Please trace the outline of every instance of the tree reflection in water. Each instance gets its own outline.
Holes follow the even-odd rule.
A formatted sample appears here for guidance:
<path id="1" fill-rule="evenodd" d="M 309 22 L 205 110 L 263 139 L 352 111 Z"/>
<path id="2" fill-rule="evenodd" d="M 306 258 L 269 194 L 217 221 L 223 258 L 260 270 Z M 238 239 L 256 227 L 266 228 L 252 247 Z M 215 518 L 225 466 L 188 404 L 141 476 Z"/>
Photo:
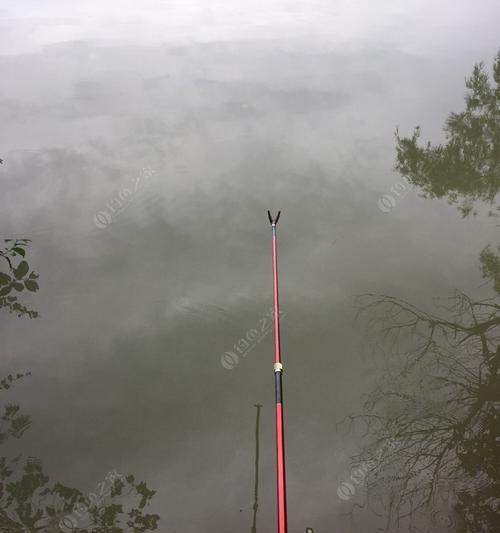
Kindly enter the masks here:
<path id="1" fill-rule="evenodd" d="M 51 482 L 43 470 L 42 461 L 33 457 L 23 458 L 19 455 L 15 457 L 0 456 L 0 531 L 7 533 L 59 533 L 63 532 L 86 533 L 143 533 L 157 529 L 159 516 L 145 511 L 155 493 L 143 482 L 137 482 L 133 476 L 116 474 L 108 476 L 109 485 L 98 493 L 86 495 L 77 489 Z M 20 316 L 37 317 L 38 313 L 21 304 L 16 293 L 26 290 L 33 292 L 38 290 L 38 275 L 30 269 L 26 257 L 30 240 L 25 239 L 6 239 L 4 248 L 0 250 L 0 256 L 3 260 L 0 273 L 0 308 Z M 9 440 L 21 438 L 30 425 L 30 417 L 22 413 L 19 405 L 4 403 L 0 427 L 0 446 Z M 5 395 L 20 380 L 28 377 L 29 373 L 19 373 L 15 375 L 9 375 L 0 380 L 0 393 Z"/>
<path id="2" fill-rule="evenodd" d="M 381 531 L 425 531 L 442 530 L 481 533 L 500 530 L 500 259 L 493 245 L 488 244 L 479 256 L 482 275 L 492 282 L 492 292 L 487 299 L 476 299 L 459 292 L 432 305 L 435 312 L 424 311 L 403 300 L 387 295 L 367 294 L 357 298 L 360 316 L 364 318 L 373 349 L 385 356 L 384 378 L 368 396 L 360 417 L 371 427 L 370 440 L 353 462 L 376 460 L 366 477 L 367 494 L 365 504 L 381 521 Z M 419 145 L 420 128 L 407 139 L 396 133 L 397 149 L 396 169 L 429 198 L 445 198 L 458 206 L 463 216 L 476 215 L 475 204 L 485 201 L 490 207 L 489 216 L 498 217 L 499 206 L 495 204 L 500 186 L 500 52 L 493 63 L 493 84 L 482 64 L 476 65 L 466 84 L 465 112 L 450 114 L 445 127 L 447 142 L 441 145 Z M 389 441 L 398 442 L 396 447 L 382 446 Z"/>

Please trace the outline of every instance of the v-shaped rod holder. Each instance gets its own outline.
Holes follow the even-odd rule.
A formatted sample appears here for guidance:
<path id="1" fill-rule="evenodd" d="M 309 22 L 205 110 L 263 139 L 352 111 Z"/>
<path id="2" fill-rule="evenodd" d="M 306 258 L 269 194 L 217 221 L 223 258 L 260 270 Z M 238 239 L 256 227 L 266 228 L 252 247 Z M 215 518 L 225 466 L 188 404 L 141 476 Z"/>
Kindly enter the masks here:
<path id="1" fill-rule="evenodd" d="M 275 226 L 278 222 L 280 215 L 281 211 L 278 211 L 278 213 L 275 219 L 273 219 L 271 214 L 269 209 L 267 212 L 268 213 L 268 217 L 270 222 L 270 224 Z"/>

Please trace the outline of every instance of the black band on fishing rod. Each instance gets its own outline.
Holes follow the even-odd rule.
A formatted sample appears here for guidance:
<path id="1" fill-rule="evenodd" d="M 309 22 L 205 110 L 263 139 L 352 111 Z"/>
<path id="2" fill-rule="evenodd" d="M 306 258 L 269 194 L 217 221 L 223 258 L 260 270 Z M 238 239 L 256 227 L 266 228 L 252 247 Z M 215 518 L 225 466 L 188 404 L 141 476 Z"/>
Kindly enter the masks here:
<path id="1" fill-rule="evenodd" d="M 282 403 L 282 372 L 277 371 L 279 372 L 275 372 L 275 399 L 276 403 Z"/>
<path id="2" fill-rule="evenodd" d="M 269 220 L 271 225 L 276 225 L 279 219 L 281 211 L 278 211 L 278 213 L 275 219 L 273 219 L 269 210 L 267 211 Z"/>

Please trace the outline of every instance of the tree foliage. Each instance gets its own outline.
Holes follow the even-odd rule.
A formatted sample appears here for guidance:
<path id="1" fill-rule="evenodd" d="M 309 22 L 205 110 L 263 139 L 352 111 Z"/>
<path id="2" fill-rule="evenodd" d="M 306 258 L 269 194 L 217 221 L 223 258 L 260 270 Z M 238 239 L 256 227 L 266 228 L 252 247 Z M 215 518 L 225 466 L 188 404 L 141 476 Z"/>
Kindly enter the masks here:
<path id="1" fill-rule="evenodd" d="M 158 514 L 150 514 L 145 511 L 155 494 L 144 482 L 136 481 L 133 475 L 125 476 L 114 472 L 107 475 L 108 486 L 102 483 L 98 493 L 85 494 L 78 489 L 69 487 L 57 482 L 51 483 L 48 475 L 44 473 L 41 460 L 31 457 L 23 459 L 22 455 L 12 457 L 0 456 L 0 533 L 145 533 L 157 529 L 159 518 Z M 12 293 L 27 290 L 33 292 L 38 290 L 38 275 L 29 266 L 25 258 L 29 239 L 6 239 L 4 248 L 0 250 L 4 271 L 0 270 L 0 306 L 19 316 L 38 317 L 38 313 L 21 304 Z M 30 416 L 22 413 L 19 404 L 5 403 L 0 420 L 0 445 L 4 445 L 9 439 L 20 439 L 31 424 Z M 20 380 L 30 375 L 29 373 L 9 374 L 0 380 L 0 394 L 6 394 Z"/>
<path id="2" fill-rule="evenodd" d="M 29 265 L 25 258 L 27 249 L 30 243 L 30 239 L 4 239 L 4 248 L 0 250 L 0 256 L 4 261 L 4 271 L 0 271 L 0 308 L 8 309 L 10 313 L 16 313 L 19 317 L 25 315 L 32 319 L 38 317 L 38 312 L 30 309 L 21 303 L 16 294 L 26 290 L 31 292 L 35 292 L 39 290 L 38 280 L 38 274 L 30 269 Z"/>
<path id="3" fill-rule="evenodd" d="M 159 515 L 146 513 L 146 509 L 155 494 L 145 483 L 136 481 L 133 475 L 124 476 L 115 472 L 110 473 L 95 493 L 85 494 L 77 489 L 69 487 L 57 482 L 51 483 L 48 475 L 44 473 L 41 461 L 31 456 L 23 460 L 22 454 L 12 458 L 0 456 L 0 532 L 5 533 L 70 533 L 144 533 L 157 529 Z M 19 405 L 5 404 L 0 426 L 0 444 L 4 444 L 9 438 L 21 438 L 30 425 L 30 418 L 20 412 Z M 14 377 L 10 375 L 0 381 L 0 392 L 6 392 L 15 382 L 30 374 L 18 374 Z"/>
<path id="4" fill-rule="evenodd" d="M 401 137 L 396 130 L 397 152 L 395 168 L 413 184 L 421 189 L 426 197 L 435 198 L 445 197 L 452 203 L 457 204 L 465 217 L 473 211 L 475 201 L 485 201 L 493 204 L 500 188 L 500 51 L 493 62 L 493 82 L 486 71 L 483 63 L 476 64 L 471 75 L 466 81 L 465 111 L 448 115 L 444 128 L 447 141 L 443 144 L 432 145 L 429 141 L 424 147 L 419 142 L 421 130 L 417 125 L 411 137 Z"/>

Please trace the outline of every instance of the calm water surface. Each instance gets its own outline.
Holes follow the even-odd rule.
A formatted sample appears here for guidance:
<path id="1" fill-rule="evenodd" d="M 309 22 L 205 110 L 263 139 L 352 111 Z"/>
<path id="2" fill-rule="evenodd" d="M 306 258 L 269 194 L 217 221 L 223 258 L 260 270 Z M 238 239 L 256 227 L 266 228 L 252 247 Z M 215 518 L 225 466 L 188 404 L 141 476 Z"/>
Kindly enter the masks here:
<path id="1" fill-rule="evenodd" d="M 390 531 L 436 532 L 495 531 L 500 509 L 498 337 L 500 276 L 496 198 L 500 177 L 499 93 L 470 115 L 490 114 L 488 124 L 476 123 L 475 137 L 456 148 L 459 159 L 406 152 L 406 170 L 395 168 L 398 138 L 410 138 L 416 125 L 421 127 L 420 145 L 447 143 L 443 127 L 450 113 L 464 111 L 465 80 L 481 60 L 490 76 L 498 45 L 498 3 L 363 2 L 171 3 L 146 2 L 144 6 L 91 2 L 75 7 L 51 0 L 42 4 L 5 2 L 0 9 L 0 238 L 31 241 L 2 241 L 0 287 L 12 287 L 0 293 L 1 398 L 6 410 L 0 433 L 0 530 L 5 531 L 159 531 L 167 533 L 275 531 L 274 405 L 270 228 L 265 210 L 282 211 L 278 227 L 284 375 L 289 531 L 327 533 Z M 142 529 L 126 526 L 126 513 L 135 512 L 149 515 Z M 121 502 L 123 512 L 113 512 L 112 504 Z M 356 299 L 367 292 L 384 296 Z M 257 411 L 259 454 L 256 465 Z M 63 491 L 58 483 L 81 492 Z"/>

